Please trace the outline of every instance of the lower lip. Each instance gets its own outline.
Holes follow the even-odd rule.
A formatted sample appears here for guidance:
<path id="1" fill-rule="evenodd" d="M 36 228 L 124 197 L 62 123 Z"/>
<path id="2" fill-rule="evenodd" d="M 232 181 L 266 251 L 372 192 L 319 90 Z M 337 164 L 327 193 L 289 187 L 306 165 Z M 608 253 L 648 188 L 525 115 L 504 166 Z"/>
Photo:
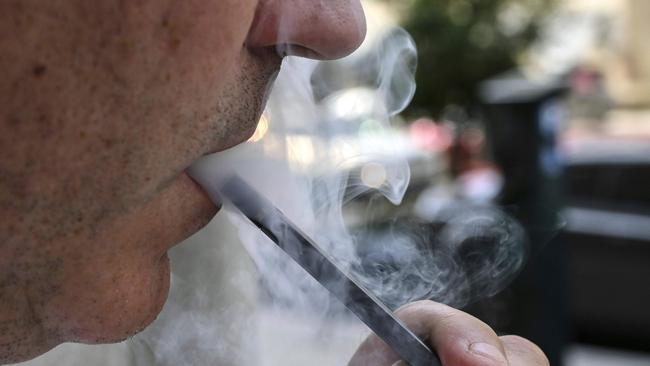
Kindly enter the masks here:
<path id="1" fill-rule="evenodd" d="M 206 215 L 211 217 L 219 211 L 221 207 L 221 204 L 213 200 L 208 193 L 191 175 L 186 172 L 182 172 L 182 179 L 188 179 L 191 183 L 193 194 L 196 194 L 197 196 L 201 196 L 201 201 L 205 202 L 205 204 L 210 206 L 214 209 L 214 214 L 210 214 L 210 212 L 206 213 Z"/>
<path id="2" fill-rule="evenodd" d="M 168 207 L 173 209 L 169 212 L 163 213 L 176 218 L 178 222 L 176 227 L 181 229 L 176 234 L 172 234 L 173 239 L 165 251 L 191 236 L 208 224 L 220 209 L 220 205 L 215 204 L 204 190 L 184 171 L 176 179 L 170 188 L 171 192 L 166 200 Z M 174 232 L 179 229 L 173 229 Z"/>

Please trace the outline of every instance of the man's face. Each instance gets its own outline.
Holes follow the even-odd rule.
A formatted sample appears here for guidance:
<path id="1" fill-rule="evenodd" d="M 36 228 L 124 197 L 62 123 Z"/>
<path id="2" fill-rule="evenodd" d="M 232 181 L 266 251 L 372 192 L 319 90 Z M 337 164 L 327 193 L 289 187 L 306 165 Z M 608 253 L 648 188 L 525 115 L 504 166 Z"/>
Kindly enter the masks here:
<path id="1" fill-rule="evenodd" d="M 276 45 L 287 43 L 296 54 L 324 58 L 340 57 L 357 47 L 366 31 L 358 0 L 165 0 L 121 1 L 58 0 L 54 1 L 8 0 L 0 2 L 0 363 L 31 357 L 67 340 L 90 343 L 118 341 L 141 330 L 156 317 L 167 295 L 169 276 L 167 250 L 205 225 L 218 209 L 184 172 L 195 160 L 208 153 L 223 150 L 247 139 L 255 128 L 268 89 L 281 64 Z"/>

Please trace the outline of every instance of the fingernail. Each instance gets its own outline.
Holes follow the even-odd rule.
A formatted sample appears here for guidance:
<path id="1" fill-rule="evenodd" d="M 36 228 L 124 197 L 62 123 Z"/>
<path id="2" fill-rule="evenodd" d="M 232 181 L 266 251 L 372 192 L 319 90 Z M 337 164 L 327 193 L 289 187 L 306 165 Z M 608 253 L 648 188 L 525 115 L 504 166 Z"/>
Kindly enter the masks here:
<path id="1" fill-rule="evenodd" d="M 469 346 L 470 352 L 481 357 L 481 358 L 490 360 L 491 362 L 484 364 L 480 364 L 488 366 L 496 365 L 506 365 L 507 363 L 505 357 L 501 351 L 496 347 L 490 344 L 486 343 L 474 343 Z"/>

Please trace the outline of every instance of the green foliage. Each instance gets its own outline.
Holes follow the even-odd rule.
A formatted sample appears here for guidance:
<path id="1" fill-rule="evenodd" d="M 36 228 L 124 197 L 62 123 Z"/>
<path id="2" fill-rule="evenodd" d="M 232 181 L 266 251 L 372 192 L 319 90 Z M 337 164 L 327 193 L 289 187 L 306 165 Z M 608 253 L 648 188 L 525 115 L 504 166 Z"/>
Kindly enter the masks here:
<path id="1" fill-rule="evenodd" d="M 451 104 L 469 107 L 478 103 L 476 92 L 478 84 L 485 79 L 510 69 L 516 65 L 518 56 L 536 39 L 540 21 L 550 7 L 553 0 L 414 0 L 408 11 L 404 25 L 414 38 L 419 50 L 419 60 L 417 77 L 418 89 L 410 111 L 438 116 L 444 107 Z"/>

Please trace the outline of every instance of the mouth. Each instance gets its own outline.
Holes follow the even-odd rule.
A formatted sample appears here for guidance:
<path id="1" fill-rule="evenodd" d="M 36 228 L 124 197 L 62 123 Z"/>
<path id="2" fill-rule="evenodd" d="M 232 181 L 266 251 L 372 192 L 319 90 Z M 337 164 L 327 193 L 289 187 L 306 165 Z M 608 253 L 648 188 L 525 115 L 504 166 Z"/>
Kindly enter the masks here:
<path id="1" fill-rule="evenodd" d="M 211 198 L 207 191 L 204 190 L 201 185 L 190 176 L 187 172 L 182 172 L 181 179 L 188 182 L 188 194 L 195 196 L 194 200 L 200 203 L 197 208 L 194 222 L 195 224 L 194 231 L 190 235 L 207 225 L 212 219 L 221 209 L 221 203 L 215 199 Z"/>
<path id="2" fill-rule="evenodd" d="M 184 171 L 172 182 L 170 186 L 157 197 L 152 208 L 159 220 L 155 225 L 157 229 L 156 236 L 160 238 L 159 245 L 160 255 L 164 256 L 167 251 L 199 231 L 211 221 L 221 208 L 220 203 L 215 203 L 201 186 Z"/>
<path id="3" fill-rule="evenodd" d="M 253 63 L 255 71 L 259 72 L 257 87 L 259 93 L 249 107 L 248 121 L 240 126 L 239 131 L 233 133 L 224 141 L 203 151 L 203 154 L 196 159 L 181 172 L 172 182 L 168 196 L 171 200 L 176 202 L 183 201 L 176 210 L 175 217 L 184 217 L 179 225 L 183 229 L 178 233 L 176 242 L 165 250 L 169 249 L 195 233 L 208 224 L 220 209 L 221 205 L 217 197 L 212 197 L 188 172 L 195 163 L 206 156 L 224 151 L 236 146 L 246 141 L 253 135 L 271 93 L 272 87 L 280 71 L 283 59 L 277 55 L 274 48 L 267 48 L 249 53 Z"/>

